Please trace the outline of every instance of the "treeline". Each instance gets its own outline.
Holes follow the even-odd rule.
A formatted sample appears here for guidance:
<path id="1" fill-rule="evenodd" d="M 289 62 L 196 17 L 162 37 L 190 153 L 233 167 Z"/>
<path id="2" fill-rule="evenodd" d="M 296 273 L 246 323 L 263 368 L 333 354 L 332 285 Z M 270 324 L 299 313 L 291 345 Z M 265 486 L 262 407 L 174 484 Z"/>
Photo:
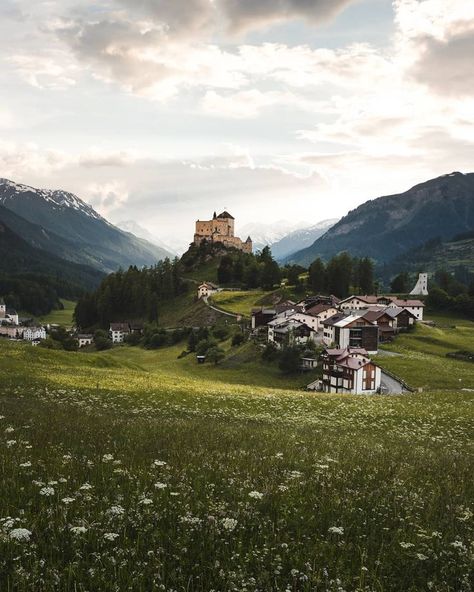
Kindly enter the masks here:
<path id="1" fill-rule="evenodd" d="M 187 291 L 187 285 L 181 278 L 181 267 L 177 258 L 173 261 L 166 259 L 154 266 L 140 269 L 134 266 L 125 271 L 121 270 L 106 277 L 95 292 L 83 296 L 79 301 L 75 310 L 75 320 L 78 326 L 82 328 L 100 327 L 107 328 L 111 322 L 127 320 L 144 320 L 150 322 L 156 322 L 158 318 L 160 302 L 167 301 Z"/>
<path id="2" fill-rule="evenodd" d="M 345 298 L 354 293 L 361 294 L 371 294 L 377 291 L 378 287 L 374 277 L 374 265 L 371 259 L 352 257 L 347 253 L 343 252 L 331 259 L 326 263 L 319 258 L 314 261 L 309 267 L 308 286 L 314 293 L 328 294 L 332 294 L 340 298 Z"/>
<path id="3" fill-rule="evenodd" d="M 0 273 L 0 295 L 3 297 L 8 308 L 12 308 L 18 311 L 26 311 L 30 314 L 36 316 L 40 316 L 48 314 L 51 310 L 64 308 L 59 298 L 74 299 L 84 294 L 84 290 L 80 287 L 70 282 L 46 275 L 34 274 L 5 275 Z"/>
<path id="4" fill-rule="evenodd" d="M 467 270 L 459 271 L 458 275 L 450 273 L 444 270 L 438 270 L 430 283 L 429 290 L 429 294 L 426 300 L 427 306 L 433 310 L 459 313 L 467 318 L 474 319 L 474 275 Z"/>
<path id="5" fill-rule="evenodd" d="M 217 272 L 217 276 L 219 284 L 241 286 L 249 289 L 256 288 L 261 288 L 265 290 L 271 290 L 275 285 L 280 284 L 282 277 L 282 271 L 272 255 L 269 247 L 265 247 L 262 251 L 256 254 L 248 254 L 237 251 L 224 255 L 221 260 Z"/>

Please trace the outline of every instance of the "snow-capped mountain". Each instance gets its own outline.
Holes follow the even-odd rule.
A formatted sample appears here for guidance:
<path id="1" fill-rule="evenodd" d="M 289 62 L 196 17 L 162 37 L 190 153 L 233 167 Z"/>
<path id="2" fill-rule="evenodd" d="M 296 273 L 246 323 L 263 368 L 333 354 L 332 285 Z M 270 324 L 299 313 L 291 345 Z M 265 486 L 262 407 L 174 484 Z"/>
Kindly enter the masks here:
<path id="1" fill-rule="evenodd" d="M 5 179 L 0 179 L 0 206 L 17 215 L 4 222 L 18 235 L 36 249 L 41 236 L 41 248 L 71 261 L 88 265 L 106 272 L 114 271 L 121 267 L 150 265 L 172 254 L 166 250 L 134 235 L 119 229 L 100 216 L 92 207 L 73 194 L 62 190 L 37 189 Z"/>
<path id="2" fill-rule="evenodd" d="M 295 230 L 282 238 L 278 241 L 271 245 L 272 252 L 275 258 L 280 261 L 284 260 L 295 252 L 310 246 L 320 237 L 328 231 L 332 226 L 338 222 L 338 218 L 321 221 L 311 226 Z"/>
<path id="3" fill-rule="evenodd" d="M 266 224 L 260 223 L 249 223 L 244 225 L 237 229 L 236 233 L 244 239 L 248 236 L 251 236 L 253 243 L 254 251 L 261 250 L 263 247 L 272 245 L 290 233 L 300 228 L 304 227 L 307 224 L 303 222 L 297 223 L 290 223 L 284 219 L 273 223 Z"/>
<path id="4" fill-rule="evenodd" d="M 8 207 L 9 202 L 21 199 L 22 194 L 51 204 L 52 207 L 66 210 L 70 208 L 82 213 L 87 216 L 107 223 L 107 221 L 103 218 L 89 205 L 73 194 L 63 190 L 37 189 L 27 185 L 16 183 L 7 179 L 0 178 L 0 204 Z"/>

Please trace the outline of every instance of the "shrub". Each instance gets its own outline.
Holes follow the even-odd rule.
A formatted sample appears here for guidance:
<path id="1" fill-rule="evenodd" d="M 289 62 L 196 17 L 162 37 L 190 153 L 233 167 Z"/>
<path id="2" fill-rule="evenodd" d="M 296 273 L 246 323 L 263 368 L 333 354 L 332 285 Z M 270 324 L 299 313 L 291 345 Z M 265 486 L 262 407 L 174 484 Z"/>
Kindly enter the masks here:
<path id="1" fill-rule="evenodd" d="M 298 372 L 300 368 L 301 362 L 301 353 L 298 347 L 293 346 L 285 348 L 281 354 L 279 362 L 279 367 L 282 372 L 286 374 L 290 374 Z"/>
<path id="2" fill-rule="evenodd" d="M 238 346 L 245 342 L 245 337 L 243 333 L 235 333 L 232 339 L 232 346 Z"/>

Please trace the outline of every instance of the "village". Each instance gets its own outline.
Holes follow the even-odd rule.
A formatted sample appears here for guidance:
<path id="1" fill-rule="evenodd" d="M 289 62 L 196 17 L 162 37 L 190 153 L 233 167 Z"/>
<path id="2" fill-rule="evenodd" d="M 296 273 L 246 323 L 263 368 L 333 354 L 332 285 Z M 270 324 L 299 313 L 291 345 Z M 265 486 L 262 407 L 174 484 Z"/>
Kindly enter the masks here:
<path id="1" fill-rule="evenodd" d="M 307 385 L 307 390 L 333 393 L 370 394 L 385 392 L 403 392 L 408 389 L 401 380 L 385 375 L 371 357 L 379 355 L 379 346 L 393 341 L 399 333 L 409 331 L 419 322 L 423 322 L 425 304 L 421 298 L 428 295 L 428 274 L 420 274 L 416 285 L 410 294 L 414 298 L 405 298 L 395 295 L 354 295 L 341 299 L 333 295 L 307 295 L 299 301 L 281 300 L 270 306 L 254 307 L 247 317 L 214 307 L 213 295 L 230 290 L 208 281 L 197 283 L 194 301 L 203 303 L 221 316 L 226 324 L 235 322 L 242 332 L 242 341 L 254 342 L 260 350 L 267 348 L 282 352 L 290 348 L 300 348 L 299 369 L 302 373 L 319 369 L 318 378 Z M 107 331 L 84 333 L 74 326 L 61 329 L 71 344 L 70 350 L 91 349 L 94 344 L 99 350 L 99 339 L 103 341 L 101 349 L 132 343 L 139 344 L 144 332 L 144 323 L 139 320 L 119 320 L 110 323 Z M 41 325 L 31 318 L 21 318 L 15 310 L 9 308 L 0 299 L 0 337 L 12 340 L 23 340 L 37 347 L 59 328 L 53 324 Z M 250 236 L 244 241 L 234 235 L 234 218 L 226 211 L 208 221 L 196 221 L 194 244 L 199 245 L 206 241 L 248 253 L 253 248 Z M 206 354 L 196 355 L 196 363 L 206 363 Z M 164 326 L 163 331 L 171 331 Z"/>

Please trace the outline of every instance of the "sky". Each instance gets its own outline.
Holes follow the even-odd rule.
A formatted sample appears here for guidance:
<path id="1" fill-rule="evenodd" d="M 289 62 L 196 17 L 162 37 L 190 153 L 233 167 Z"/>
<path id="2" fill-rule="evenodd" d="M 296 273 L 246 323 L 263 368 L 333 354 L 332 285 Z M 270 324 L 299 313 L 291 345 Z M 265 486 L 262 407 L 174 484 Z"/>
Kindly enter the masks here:
<path id="1" fill-rule="evenodd" d="M 251 223 L 302 225 L 340 216 L 371 198 L 403 191 L 417 183 L 453 171 L 474 172 L 474 2 L 468 0 L 55 0 L 0 0 L 0 55 L 2 74 L 0 89 L 0 176 L 38 187 L 67 189 L 77 194 L 113 223 L 132 220 L 175 248 L 192 240 L 194 221 L 226 208 L 236 217 L 236 231 Z"/>

